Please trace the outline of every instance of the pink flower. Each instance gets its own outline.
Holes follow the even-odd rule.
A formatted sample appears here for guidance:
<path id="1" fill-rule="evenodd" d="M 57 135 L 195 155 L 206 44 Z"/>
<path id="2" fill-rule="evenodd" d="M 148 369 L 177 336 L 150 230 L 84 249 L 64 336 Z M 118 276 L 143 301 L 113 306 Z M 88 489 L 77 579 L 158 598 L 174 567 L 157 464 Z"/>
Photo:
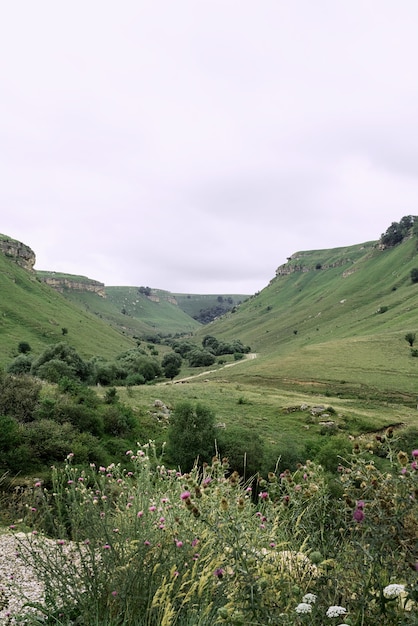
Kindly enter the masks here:
<path id="1" fill-rule="evenodd" d="M 144 545 L 149 546 L 151 545 L 149 541 L 147 540 L 145 540 L 144 543 Z"/>
<path id="2" fill-rule="evenodd" d="M 269 496 L 267 492 L 262 492 L 259 494 L 259 498 L 263 500 L 267 500 Z"/>
<path id="3" fill-rule="evenodd" d="M 153 505 L 149 507 L 149 511 L 152 512 L 156 511 L 156 506 Z"/>
<path id="4" fill-rule="evenodd" d="M 139 511 L 137 514 L 137 518 L 141 518 L 143 515 L 143 511 Z"/>
<path id="5" fill-rule="evenodd" d="M 414 459 L 418 458 L 418 449 L 414 449 L 412 452 L 412 456 Z"/>
<path id="6" fill-rule="evenodd" d="M 42 483 L 41 481 L 37 481 L 34 486 L 37 487 L 41 487 Z"/>
<path id="7" fill-rule="evenodd" d="M 360 508 L 355 509 L 355 510 L 353 514 L 353 518 L 356 522 L 361 523 L 363 520 L 365 516 L 363 510 Z"/>
<path id="8" fill-rule="evenodd" d="M 118 594 L 119 593 L 115 590 L 111 592 L 111 595 L 114 597 L 116 597 Z"/>
<path id="9" fill-rule="evenodd" d="M 109 544 L 105 544 L 103 547 L 104 550 L 110 550 L 111 548 L 111 546 Z"/>
<path id="10" fill-rule="evenodd" d="M 221 579 L 225 573 L 223 568 L 217 568 L 213 573 L 213 575 L 219 579 Z"/>
<path id="11" fill-rule="evenodd" d="M 180 497 L 182 500 L 186 500 L 186 499 L 190 498 L 191 495 L 189 491 L 185 491 L 181 493 Z"/>
<path id="12" fill-rule="evenodd" d="M 417 461 L 413 461 L 411 464 L 411 468 L 414 470 L 417 470 L 418 466 L 418 465 Z"/>
<path id="13" fill-rule="evenodd" d="M 175 540 L 176 547 L 181 548 L 183 546 L 183 542 L 179 540 Z"/>

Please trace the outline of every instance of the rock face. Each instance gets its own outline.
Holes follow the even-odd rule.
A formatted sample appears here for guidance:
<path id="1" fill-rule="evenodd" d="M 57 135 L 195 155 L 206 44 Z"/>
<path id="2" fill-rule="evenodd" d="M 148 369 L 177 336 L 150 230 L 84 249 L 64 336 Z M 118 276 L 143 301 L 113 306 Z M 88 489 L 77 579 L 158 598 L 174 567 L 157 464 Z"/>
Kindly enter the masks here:
<path id="1" fill-rule="evenodd" d="M 42 272 L 40 270 L 37 274 L 40 280 L 41 280 L 61 293 L 69 290 L 83 292 L 92 292 L 102 297 L 106 298 L 105 287 L 103 283 L 81 276 L 69 275 L 65 275 L 53 272 Z"/>
<path id="2" fill-rule="evenodd" d="M 36 261 L 36 256 L 32 249 L 20 242 L 12 239 L 4 235 L 0 235 L 0 253 L 2 253 L 13 260 L 19 265 L 28 271 L 32 271 Z"/>
<path id="3" fill-rule="evenodd" d="M 276 276 L 283 276 L 298 272 L 309 272 L 315 270 L 323 270 L 338 267 L 352 263 L 351 258 L 342 258 L 332 263 L 325 263 L 323 264 L 319 263 L 313 264 L 309 263 L 309 259 L 308 254 L 306 264 L 304 261 L 304 254 L 299 252 L 288 258 L 288 263 L 281 265 L 276 271 Z M 297 263 L 293 262 L 297 261 Z"/>

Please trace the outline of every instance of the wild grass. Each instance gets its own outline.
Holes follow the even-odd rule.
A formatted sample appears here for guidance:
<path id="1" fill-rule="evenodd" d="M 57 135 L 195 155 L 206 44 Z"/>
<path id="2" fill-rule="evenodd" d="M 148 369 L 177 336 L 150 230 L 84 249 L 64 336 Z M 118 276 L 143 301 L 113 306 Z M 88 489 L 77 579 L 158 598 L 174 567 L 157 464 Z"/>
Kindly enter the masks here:
<path id="1" fill-rule="evenodd" d="M 399 450 L 390 431 L 378 442 L 391 465 L 390 472 L 379 472 L 368 449 L 358 447 L 345 459 L 341 459 L 339 477 L 331 486 L 320 466 L 308 460 L 295 471 L 270 472 L 266 480 L 243 482 L 236 473 L 228 474 L 226 462 L 214 457 L 212 464 L 185 474 L 167 469 L 151 443 L 127 454 L 131 468 L 125 471 L 119 466 L 80 468 L 71 454 L 63 470 L 55 470 L 51 489 L 36 481 L 25 494 L 27 506 L 24 520 L 12 525 L 11 532 L 23 529 L 18 558 L 24 565 L 33 567 L 46 589 L 44 602 L 36 605 L 37 616 L 23 612 L 8 619 L 27 624 L 133 626 L 246 625 L 321 626 L 329 621 L 357 626 L 372 624 L 407 626 L 417 624 L 418 578 L 417 544 L 418 538 L 416 487 L 418 451 Z M 19 589 L 18 583 L 7 586 L 7 595 Z"/>

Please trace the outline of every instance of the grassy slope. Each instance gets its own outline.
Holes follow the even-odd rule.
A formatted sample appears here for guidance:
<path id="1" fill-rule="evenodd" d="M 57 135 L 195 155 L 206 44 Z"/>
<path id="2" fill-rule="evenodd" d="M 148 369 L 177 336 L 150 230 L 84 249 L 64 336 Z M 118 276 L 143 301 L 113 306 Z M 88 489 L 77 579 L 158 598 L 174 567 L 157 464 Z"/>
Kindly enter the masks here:
<path id="1" fill-rule="evenodd" d="M 233 380 L 237 378 L 271 384 L 317 381 L 325 385 L 348 384 L 359 389 L 364 386 L 391 393 L 402 392 L 415 393 L 418 370 L 418 359 L 411 357 L 408 345 L 404 338 L 406 331 L 418 331 L 418 284 L 411 284 L 410 270 L 418 265 L 416 240 L 411 239 L 391 249 L 379 251 L 368 243 L 347 248 L 304 253 L 304 262 L 314 268 L 319 261 L 324 266 L 342 258 L 350 260 L 338 267 L 298 272 L 276 277 L 258 296 L 241 305 L 238 311 L 210 325 L 210 333 L 220 338 L 239 338 L 259 354 L 259 358 L 246 364 L 246 373 L 232 368 L 226 375 Z M 388 306 L 388 311 L 382 314 L 377 313 L 380 306 Z M 347 270 L 353 271 L 348 276 L 342 277 Z"/>
<path id="2" fill-rule="evenodd" d="M 139 293 L 137 287 L 106 287 L 107 298 L 103 298 L 93 293 L 82 293 L 69 291 L 65 292 L 67 298 L 105 320 L 112 326 L 129 334 L 141 336 L 159 333 L 165 334 L 182 333 L 189 333 L 199 328 L 200 324 L 191 318 L 180 308 L 161 297 L 159 302 L 152 301 L 144 295 Z M 121 310 L 127 311 L 124 315 Z"/>
<path id="3" fill-rule="evenodd" d="M 206 294 L 201 295 L 195 294 L 179 294 L 173 294 L 177 301 L 180 308 L 192 317 L 197 316 L 201 310 L 219 306 L 218 298 L 219 294 L 212 294 L 214 295 Z M 238 305 L 248 298 L 248 295 L 222 294 L 222 298 L 225 300 L 231 298 L 233 302 L 232 306 Z"/>
<path id="4" fill-rule="evenodd" d="M 29 342 L 34 353 L 39 353 L 48 345 L 64 339 L 86 357 L 97 355 L 110 357 L 130 348 L 135 343 L 100 320 L 67 301 L 64 297 L 53 289 L 37 280 L 36 275 L 21 268 L 15 262 L 0 253 L 0 364 L 3 365 L 16 355 L 18 343 L 23 340 Z M 68 334 L 64 337 L 61 328 L 68 328 Z"/>

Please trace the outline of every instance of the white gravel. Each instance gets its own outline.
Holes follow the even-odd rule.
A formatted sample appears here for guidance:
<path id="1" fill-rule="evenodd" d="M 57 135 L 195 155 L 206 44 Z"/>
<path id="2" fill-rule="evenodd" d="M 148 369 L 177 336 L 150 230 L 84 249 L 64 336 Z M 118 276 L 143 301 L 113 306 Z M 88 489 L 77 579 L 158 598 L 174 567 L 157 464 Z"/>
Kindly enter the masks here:
<path id="1" fill-rule="evenodd" d="M 13 624 L 12 615 L 22 613 L 23 610 L 29 611 L 32 609 L 24 609 L 24 606 L 27 601 L 34 602 L 42 602 L 44 590 L 42 585 L 37 578 L 32 568 L 24 563 L 18 556 L 19 547 L 19 543 L 27 537 L 24 533 L 2 533 L 0 539 L 0 624 Z"/>

